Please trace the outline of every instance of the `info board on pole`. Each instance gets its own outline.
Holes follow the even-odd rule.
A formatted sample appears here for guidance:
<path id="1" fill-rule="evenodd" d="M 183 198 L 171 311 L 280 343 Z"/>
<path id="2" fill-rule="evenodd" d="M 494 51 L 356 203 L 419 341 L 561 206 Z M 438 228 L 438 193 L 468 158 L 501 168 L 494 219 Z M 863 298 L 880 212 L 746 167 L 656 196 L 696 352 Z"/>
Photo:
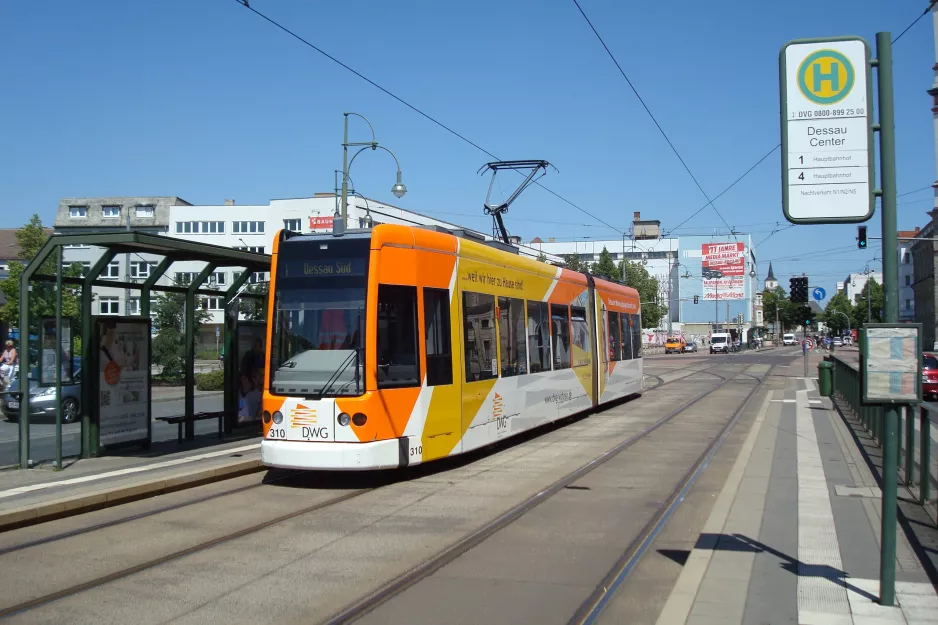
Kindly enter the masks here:
<path id="1" fill-rule="evenodd" d="M 871 183 L 872 159 L 872 131 L 869 47 L 862 38 L 836 38 L 829 40 L 796 40 L 785 45 L 780 54 L 780 68 L 783 198 L 784 215 L 791 223 L 834 223 L 867 221 L 873 214 L 874 206 Z"/>

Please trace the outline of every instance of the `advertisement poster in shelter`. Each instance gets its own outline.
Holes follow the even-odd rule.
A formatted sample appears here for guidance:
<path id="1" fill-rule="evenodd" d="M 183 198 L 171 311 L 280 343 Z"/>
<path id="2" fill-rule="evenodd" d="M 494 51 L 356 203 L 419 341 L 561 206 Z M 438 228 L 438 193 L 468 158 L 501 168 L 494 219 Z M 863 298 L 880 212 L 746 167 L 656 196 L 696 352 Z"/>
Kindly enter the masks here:
<path id="1" fill-rule="evenodd" d="M 238 425 L 261 420 L 261 399 L 264 376 L 264 344 L 266 336 L 266 323 L 239 322 L 237 329 L 238 381 Z"/>
<path id="2" fill-rule="evenodd" d="M 745 299 L 745 244 L 740 242 L 731 243 L 716 243 L 702 244 L 702 268 L 701 273 L 703 284 L 703 294 L 705 300 L 740 300 Z"/>
<path id="3" fill-rule="evenodd" d="M 128 318 L 104 319 L 98 318 L 98 406 L 100 422 L 100 444 L 104 446 L 147 439 L 149 412 L 149 347 L 150 331 L 148 319 L 132 319 Z"/>

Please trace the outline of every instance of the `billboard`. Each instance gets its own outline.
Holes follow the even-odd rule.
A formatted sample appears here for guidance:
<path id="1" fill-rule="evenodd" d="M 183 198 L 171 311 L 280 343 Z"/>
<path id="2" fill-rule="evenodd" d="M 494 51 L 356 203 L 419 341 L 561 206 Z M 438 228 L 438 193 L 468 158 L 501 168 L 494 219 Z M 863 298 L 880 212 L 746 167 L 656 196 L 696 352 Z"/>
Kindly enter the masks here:
<path id="1" fill-rule="evenodd" d="M 330 230 L 333 228 L 334 216 L 329 216 L 324 217 L 318 216 L 314 217 L 310 215 L 309 220 L 309 226 L 310 230 Z"/>
<path id="2" fill-rule="evenodd" d="M 150 407 L 149 349 L 150 331 L 150 318 L 111 318 L 97 317 L 99 342 L 98 367 L 98 406 L 100 443 L 105 446 L 120 443 L 148 440 L 149 434 L 148 426 Z"/>
<path id="3" fill-rule="evenodd" d="M 745 299 L 745 244 L 741 242 L 731 243 L 704 243 L 701 250 L 702 262 L 701 274 L 703 283 L 703 295 L 705 300 L 740 300 Z"/>

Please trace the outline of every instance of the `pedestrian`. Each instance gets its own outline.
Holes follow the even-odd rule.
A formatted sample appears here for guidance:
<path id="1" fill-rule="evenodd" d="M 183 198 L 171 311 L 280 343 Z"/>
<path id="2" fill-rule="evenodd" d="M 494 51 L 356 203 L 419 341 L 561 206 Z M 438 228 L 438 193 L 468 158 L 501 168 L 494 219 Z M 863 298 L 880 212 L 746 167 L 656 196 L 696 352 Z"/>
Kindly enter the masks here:
<path id="1" fill-rule="evenodd" d="M 0 357 L 0 380 L 4 389 L 8 387 L 13 374 L 14 367 L 18 361 L 18 354 L 16 349 L 12 340 L 7 340 L 5 344 L 5 348 Z"/>

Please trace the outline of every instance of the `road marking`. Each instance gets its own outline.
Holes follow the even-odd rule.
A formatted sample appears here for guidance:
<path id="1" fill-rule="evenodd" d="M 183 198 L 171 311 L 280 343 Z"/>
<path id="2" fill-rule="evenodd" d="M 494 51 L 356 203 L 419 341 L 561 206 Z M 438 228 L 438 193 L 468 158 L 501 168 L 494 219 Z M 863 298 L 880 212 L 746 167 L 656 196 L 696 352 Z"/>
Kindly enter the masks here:
<path id="1" fill-rule="evenodd" d="M 841 586 L 838 574 L 843 568 L 830 497 L 812 413 L 808 408 L 807 390 L 800 390 L 795 392 L 798 399 L 796 409 L 798 504 L 798 567 L 797 592 L 798 622 L 806 625 L 828 623 L 852 623 L 850 606 L 846 589 Z"/>
<path id="2" fill-rule="evenodd" d="M 694 548 L 691 553 L 657 620 L 656 625 L 672 625 L 686 623 L 714 552 L 711 548 Z M 768 412 L 770 400 L 775 391 L 770 391 L 766 396 L 753 424 L 712 510 L 711 514 L 702 530 L 704 534 L 721 534 L 724 529 L 760 431 Z"/>
<path id="3" fill-rule="evenodd" d="M 113 477 L 118 477 L 163 468 L 185 464 L 197 461 L 259 449 L 260 443 L 212 452 L 141 466 L 129 468 L 64 480 L 54 481 L 14 488 L 0 492 L 0 499 L 60 486 L 71 485 L 90 482 Z"/>

